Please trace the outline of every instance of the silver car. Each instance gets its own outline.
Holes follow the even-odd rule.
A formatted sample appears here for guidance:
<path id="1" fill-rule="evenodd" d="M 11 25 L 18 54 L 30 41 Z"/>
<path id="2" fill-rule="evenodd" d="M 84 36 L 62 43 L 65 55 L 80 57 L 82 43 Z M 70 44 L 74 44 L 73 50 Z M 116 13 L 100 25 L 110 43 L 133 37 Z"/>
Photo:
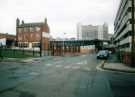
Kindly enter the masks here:
<path id="1" fill-rule="evenodd" d="M 109 51 L 107 50 L 103 50 L 99 51 L 97 55 L 97 59 L 101 58 L 102 59 L 107 59 L 109 56 Z"/>

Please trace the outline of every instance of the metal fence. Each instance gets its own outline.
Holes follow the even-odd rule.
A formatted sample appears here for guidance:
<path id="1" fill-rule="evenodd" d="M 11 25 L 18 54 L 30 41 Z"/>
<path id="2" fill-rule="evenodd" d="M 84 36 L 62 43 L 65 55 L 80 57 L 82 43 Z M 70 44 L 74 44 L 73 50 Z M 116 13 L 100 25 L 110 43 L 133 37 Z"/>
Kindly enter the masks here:
<path id="1" fill-rule="evenodd" d="M 1 47 L 0 50 L 0 58 L 5 58 L 3 57 L 10 58 L 23 58 L 32 57 L 36 57 L 40 56 L 40 51 L 32 50 L 16 49 L 14 49 Z"/>

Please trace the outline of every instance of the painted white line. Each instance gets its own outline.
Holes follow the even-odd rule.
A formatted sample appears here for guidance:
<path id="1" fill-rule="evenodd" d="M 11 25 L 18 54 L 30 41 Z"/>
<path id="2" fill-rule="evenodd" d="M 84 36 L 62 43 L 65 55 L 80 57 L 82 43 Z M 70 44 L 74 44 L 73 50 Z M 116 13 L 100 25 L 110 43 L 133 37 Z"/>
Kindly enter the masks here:
<path id="1" fill-rule="evenodd" d="M 87 60 L 81 62 L 75 63 L 79 65 L 87 64 Z"/>
<path id="2" fill-rule="evenodd" d="M 44 64 L 49 67 L 50 66 L 52 66 L 52 64 Z"/>
<path id="3" fill-rule="evenodd" d="M 62 67 L 62 65 L 56 65 L 57 69 L 58 68 Z"/>
<path id="4" fill-rule="evenodd" d="M 30 72 L 29 75 L 36 76 L 38 76 L 40 74 L 36 72 Z"/>
<path id="5" fill-rule="evenodd" d="M 57 63 L 62 63 L 62 61 L 57 61 L 54 63 L 59 64 Z"/>
<path id="6" fill-rule="evenodd" d="M 80 69 L 80 66 L 73 66 L 72 69 Z"/>
<path id="7" fill-rule="evenodd" d="M 82 57 L 85 57 L 87 55 L 82 55 Z"/>
<path id="8" fill-rule="evenodd" d="M 86 68 L 83 68 L 83 70 L 90 71 L 92 70 L 88 67 L 84 67 Z"/>
<path id="9" fill-rule="evenodd" d="M 87 61 L 86 60 L 82 63 L 87 64 Z"/>
<path id="10" fill-rule="evenodd" d="M 63 68 L 68 69 L 72 68 L 70 67 L 72 66 L 66 66 Z"/>
<path id="11" fill-rule="evenodd" d="M 81 62 L 79 62 L 75 64 L 81 65 L 84 63 Z"/>

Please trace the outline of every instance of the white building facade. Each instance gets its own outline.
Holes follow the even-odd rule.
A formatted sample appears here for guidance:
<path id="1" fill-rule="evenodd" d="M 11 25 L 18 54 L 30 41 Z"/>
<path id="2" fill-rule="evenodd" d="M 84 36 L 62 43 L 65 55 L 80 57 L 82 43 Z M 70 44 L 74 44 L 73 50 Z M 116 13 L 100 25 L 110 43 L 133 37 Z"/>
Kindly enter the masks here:
<path id="1" fill-rule="evenodd" d="M 115 19 L 114 26 L 114 33 L 115 31 L 114 36 L 114 41 L 116 45 L 116 47 L 118 47 L 121 51 L 130 52 L 131 52 L 132 36 L 131 37 L 132 29 L 132 14 L 131 10 L 132 6 L 132 0 L 121 0 L 117 14 Z"/>
<path id="2" fill-rule="evenodd" d="M 80 40 L 92 40 L 96 39 L 101 40 L 108 40 L 108 26 L 106 23 L 102 25 L 95 25 L 97 26 L 89 25 L 84 25 L 78 24 L 77 27 L 77 38 Z"/>
<path id="3" fill-rule="evenodd" d="M 1 40 L 0 38 L 0 48 L 2 46 L 6 46 L 6 38 L 2 38 Z"/>

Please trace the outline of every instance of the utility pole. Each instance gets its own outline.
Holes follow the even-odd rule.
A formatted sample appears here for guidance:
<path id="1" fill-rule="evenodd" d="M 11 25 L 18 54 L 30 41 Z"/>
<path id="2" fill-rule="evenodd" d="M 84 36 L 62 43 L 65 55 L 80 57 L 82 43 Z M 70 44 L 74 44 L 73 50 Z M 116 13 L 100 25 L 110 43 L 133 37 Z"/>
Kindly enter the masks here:
<path id="1" fill-rule="evenodd" d="M 65 42 L 64 44 L 65 38 L 66 33 L 64 33 L 64 36 L 62 49 L 63 53 L 61 54 L 64 56 L 65 47 L 64 49 L 65 45 Z"/>
<path id="2" fill-rule="evenodd" d="M 131 50 L 132 55 L 131 53 L 132 57 L 131 55 L 132 59 L 131 62 L 132 60 L 131 65 L 133 68 L 134 66 L 135 62 L 134 58 L 135 59 L 134 55 L 135 53 L 135 30 L 134 23 L 135 25 L 134 20 L 134 11 L 135 13 L 134 6 L 135 8 L 134 3 L 135 3 L 134 0 L 132 0 L 132 52 Z"/>
<path id="3" fill-rule="evenodd" d="M 25 43 L 24 36 L 24 27 L 23 29 L 23 33 L 22 31 L 23 35 L 23 39 L 22 43 L 23 49 L 23 56 L 24 54 L 24 41 Z"/>
<path id="4" fill-rule="evenodd" d="M 40 57 L 42 57 L 42 31 L 41 33 L 40 44 Z"/>

